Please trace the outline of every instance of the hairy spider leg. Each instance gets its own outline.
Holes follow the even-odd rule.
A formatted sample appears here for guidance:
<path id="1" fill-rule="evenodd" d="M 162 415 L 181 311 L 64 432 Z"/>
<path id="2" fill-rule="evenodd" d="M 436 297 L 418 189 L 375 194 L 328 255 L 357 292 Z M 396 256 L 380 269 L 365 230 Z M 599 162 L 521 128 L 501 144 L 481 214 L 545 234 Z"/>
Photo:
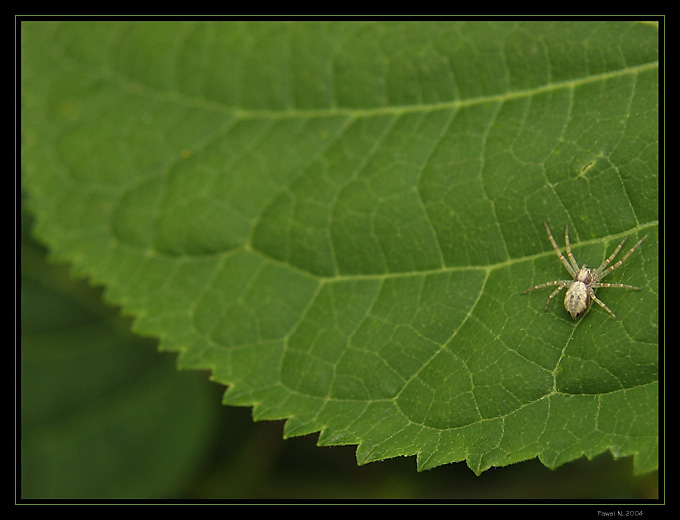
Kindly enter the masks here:
<path id="1" fill-rule="evenodd" d="M 544 312 L 547 312 L 550 301 L 564 288 L 568 286 L 569 285 L 560 285 L 556 290 L 552 292 L 547 300 L 545 305 Z"/>
<path id="2" fill-rule="evenodd" d="M 649 235 L 648 233 L 641 239 L 625 254 L 623 258 L 613 265 L 608 268 L 603 272 L 600 272 L 600 269 L 604 267 L 609 263 L 610 259 L 602 266 L 597 271 L 599 275 L 598 279 L 604 278 L 608 274 L 619 267 L 639 246 Z M 615 251 L 616 254 L 620 249 L 623 244 L 623 240 L 622 242 Z M 609 258 L 613 258 L 613 256 Z"/>
<path id="3" fill-rule="evenodd" d="M 598 304 L 611 315 L 613 319 L 618 320 L 617 316 L 609 309 L 607 305 L 596 297 L 591 287 L 589 290 L 591 299 L 597 303 Z"/>
<path id="4" fill-rule="evenodd" d="M 574 277 L 577 270 L 576 270 L 568 263 L 566 259 L 560 251 L 552 234 L 551 231 L 546 222 L 544 222 L 544 226 L 545 226 L 548 233 L 549 238 L 554 249 L 556 253 L 560 260 L 572 277 Z"/>
<path id="5" fill-rule="evenodd" d="M 553 281 L 540 284 L 525 290 L 520 294 L 525 294 L 531 291 L 544 288 L 550 286 L 560 285 L 563 287 L 567 287 L 574 282 L 571 280 L 557 280 Z"/>
<path id="6" fill-rule="evenodd" d="M 601 275 L 597 278 L 601 278 L 604 269 L 605 269 L 618 253 L 628 238 L 628 235 L 623 238 L 623 239 L 610 256 L 604 261 L 602 263 L 595 271 L 597 274 Z"/>
<path id="7" fill-rule="evenodd" d="M 600 287 L 607 288 L 621 288 L 637 290 L 643 290 L 639 287 L 638 287 L 626 284 L 614 283 L 602 283 L 599 282 L 592 284 L 591 287 L 596 288 Z"/>
<path id="8" fill-rule="evenodd" d="M 568 223 L 565 227 L 565 241 L 567 254 L 570 262 L 575 272 L 579 272 L 579 267 L 572 253 L 569 238 Z"/>

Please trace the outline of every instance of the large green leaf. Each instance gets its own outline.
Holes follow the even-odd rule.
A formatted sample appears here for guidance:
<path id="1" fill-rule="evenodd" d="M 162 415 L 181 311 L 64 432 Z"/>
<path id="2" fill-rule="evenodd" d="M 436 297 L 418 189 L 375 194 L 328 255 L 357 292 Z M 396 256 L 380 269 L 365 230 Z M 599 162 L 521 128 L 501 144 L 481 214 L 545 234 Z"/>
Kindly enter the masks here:
<path id="1" fill-rule="evenodd" d="M 319 445 L 356 444 L 359 463 L 404 455 L 416 455 L 420 470 L 463 459 L 476 473 L 538 456 L 547 467 L 610 450 L 616 456 L 634 455 L 637 472 L 657 467 L 658 316 L 657 211 L 657 26 L 646 23 L 544 22 L 396 23 L 175 23 L 22 23 L 22 167 L 40 237 L 56 255 L 107 289 L 107 298 L 136 317 L 136 331 L 161 338 L 161 348 L 180 352 L 181 366 L 211 369 L 214 380 L 228 385 L 227 404 L 252 406 L 255 419 L 286 419 L 286 437 L 320 431 Z M 641 286 L 641 292 L 602 288 L 598 294 L 620 318 L 615 322 L 598 306 L 574 323 L 555 299 L 547 314 L 542 309 L 549 292 L 519 296 L 526 287 L 567 276 L 545 235 L 544 219 L 557 231 L 569 224 L 576 259 L 597 266 L 626 234 L 652 236 L 607 280 Z"/>

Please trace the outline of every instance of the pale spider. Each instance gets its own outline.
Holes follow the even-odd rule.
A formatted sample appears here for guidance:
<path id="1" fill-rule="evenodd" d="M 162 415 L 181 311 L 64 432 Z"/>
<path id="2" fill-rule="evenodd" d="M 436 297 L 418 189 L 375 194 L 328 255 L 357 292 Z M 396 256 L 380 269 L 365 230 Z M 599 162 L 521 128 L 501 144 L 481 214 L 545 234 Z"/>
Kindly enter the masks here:
<path id="1" fill-rule="evenodd" d="M 611 266 L 607 267 L 621 249 L 628 236 L 624 237 L 611 255 L 597 269 L 591 270 L 585 263 L 580 269 L 571 251 L 567 224 L 565 231 L 566 250 L 569 261 L 563 256 L 558 247 L 548 225 L 544 222 L 549 238 L 556 253 L 563 265 L 572 276 L 572 280 L 557 280 L 541 284 L 525 290 L 520 294 L 525 294 L 531 291 L 550 286 L 560 286 L 551 293 L 546 303 L 545 312 L 551 300 L 564 288 L 568 288 L 564 301 L 564 307 L 574 320 L 580 318 L 590 306 L 591 300 L 595 301 L 615 319 L 617 319 L 616 315 L 600 300 L 595 296 L 594 289 L 602 287 L 621 288 L 642 290 L 638 287 L 616 283 L 603 283 L 599 281 L 617 268 L 628 258 L 649 235 L 646 235 L 641 239 L 625 254 L 623 258 Z"/>

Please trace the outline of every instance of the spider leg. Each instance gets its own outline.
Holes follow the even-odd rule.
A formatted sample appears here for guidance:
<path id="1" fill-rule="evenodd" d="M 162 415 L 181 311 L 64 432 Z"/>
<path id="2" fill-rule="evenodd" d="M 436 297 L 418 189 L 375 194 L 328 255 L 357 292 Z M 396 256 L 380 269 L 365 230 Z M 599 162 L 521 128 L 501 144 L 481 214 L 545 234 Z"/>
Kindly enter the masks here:
<path id="1" fill-rule="evenodd" d="M 621 265 L 639 246 L 649 235 L 647 234 L 641 239 L 625 254 L 623 258 L 613 265 L 608 268 L 603 272 L 600 270 L 605 267 L 610 262 L 614 255 L 613 255 L 599 268 L 595 271 L 598 275 L 598 279 L 601 279 Z M 617 254 L 623 244 L 623 240 L 614 252 Z"/>
<path id="2" fill-rule="evenodd" d="M 639 287 L 638 287 L 626 284 L 614 283 L 602 283 L 598 282 L 590 286 L 594 288 L 601 287 L 608 288 L 606 287 L 613 288 L 623 288 L 637 290 L 643 290 Z"/>
<path id="3" fill-rule="evenodd" d="M 562 285 L 561 286 L 551 293 L 546 303 L 544 310 L 544 312 L 547 312 L 548 308 L 550 302 L 553 298 L 555 296 L 566 286 Z"/>
<path id="4" fill-rule="evenodd" d="M 548 282 L 540 284 L 525 290 L 520 294 L 525 294 L 531 291 L 551 286 L 560 285 L 560 289 L 567 286 L 573 282 L 570 280 L 558 280 L 554 281 Z"/>
<path id="5" fill-rule="evenodd" d="M 601 272 L 605 269 L 618 253 L 627 239 L 629 237 L 627 236 L 626 235 L 610 256 L 598 267 L 596 271 Z"/>
<path id="6" fill-rule="evenodd" d="M 616 315 L 609 309 L 607 305 L 596 297 L 591 287 L 589 291 L 591 299 L 594 301 L 604 309 L 611 315 L 613 319 L 617 320 L 618 319 Z"/>
<path id="7" fill-rule="evenodd" d="M 568 229 L 568 223 L 565 227 L 565 241 L 567 254 L 571 265 L 575 272 L 579 271 L 579 267 L 571 251 Z"/>
<path id="8" fill-rule="evenodd" d="M 554 249 L 556 253 L 560 260 L 572 277 L 574 277 L 575 273 L 578 269 L 574 270 L 574 268 L 568 263 L 566 259 L 560 251 L 550 230 L 546 222 L 544 222 L 544 226 L 545 226 L 548 233 L 549 238 Z"/>

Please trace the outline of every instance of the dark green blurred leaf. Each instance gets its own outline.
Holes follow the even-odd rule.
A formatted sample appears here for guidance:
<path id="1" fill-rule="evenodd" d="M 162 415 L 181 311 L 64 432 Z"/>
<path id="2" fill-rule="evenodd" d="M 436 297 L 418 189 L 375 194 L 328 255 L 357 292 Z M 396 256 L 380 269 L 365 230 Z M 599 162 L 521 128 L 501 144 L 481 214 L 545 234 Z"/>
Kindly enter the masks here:
<path id="1" fill-rule="evenodd" d="M 154 351 L 152 342 L 129 335 L 117 317 L 100 303 L 98 291 L 70 280 L 65 270 L 45 263 L 42 251 L 29 241 L 22 243 L 21 319 L 21 498 L 161 498 L 171 496 L 188 483 L 199 465 L 212 433 L 211 394 L 200 379 L 189 374 L 178 375 L 171 359 Z"/>

